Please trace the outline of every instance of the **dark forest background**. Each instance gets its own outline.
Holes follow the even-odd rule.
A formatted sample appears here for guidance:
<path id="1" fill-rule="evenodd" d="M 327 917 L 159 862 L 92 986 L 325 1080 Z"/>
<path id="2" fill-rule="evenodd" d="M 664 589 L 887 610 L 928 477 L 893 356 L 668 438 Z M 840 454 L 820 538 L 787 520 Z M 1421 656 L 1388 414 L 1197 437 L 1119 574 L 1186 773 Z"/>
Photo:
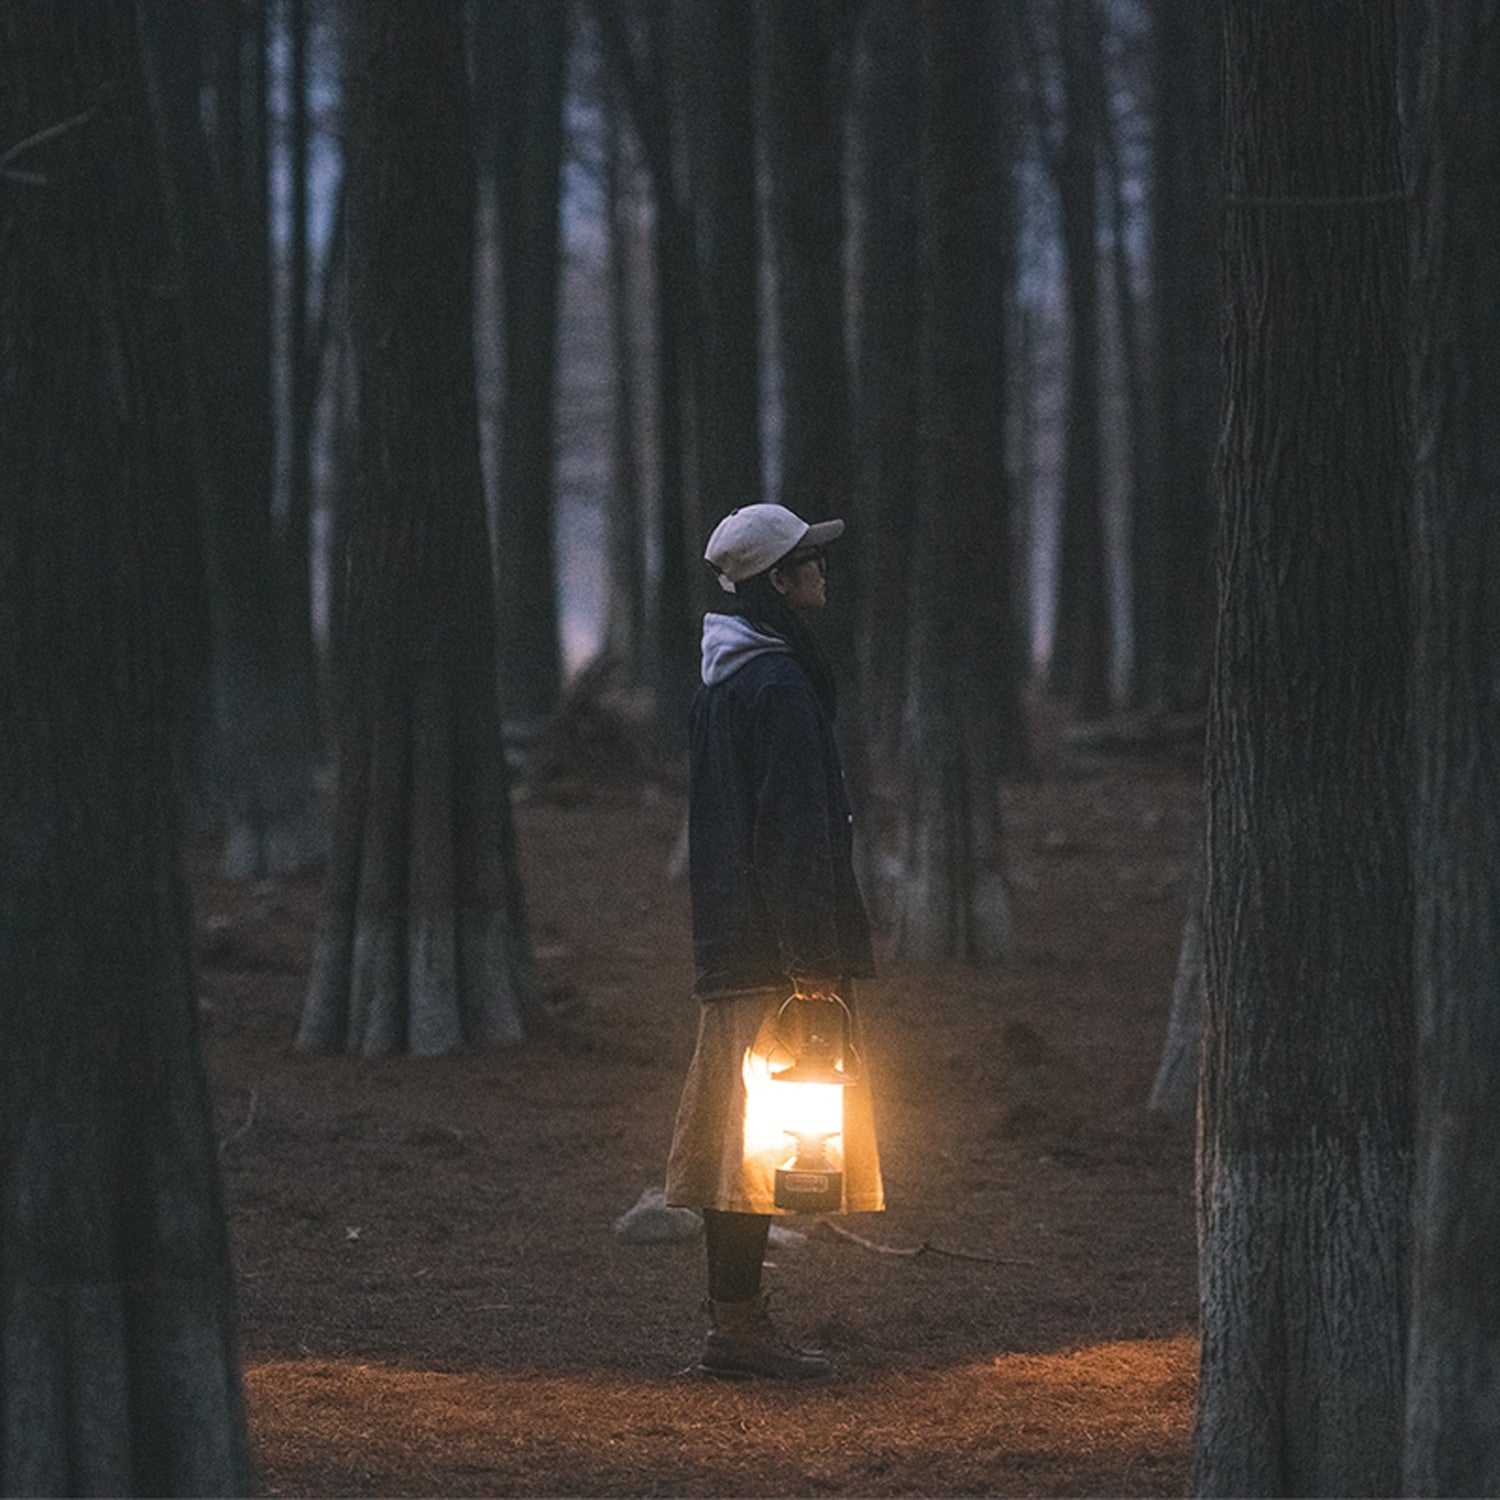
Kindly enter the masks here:
<path id="1" fill-rule="evenodd" d="M 999 788 L 1032 774 L 1035 715 L 1060 712 L 1075 745 L 1206 743 L 1205 837 L 1163 1073 L 1198 1114 L 1203 1355 L 1192 1483 L 1201 1493 L 1492 1492 L 1500 1485 L 1493 1133 L 1500 961 L 1496 639 L 1500 22 L 1494 0 L 1329 0 L 430 0 L 86 0 L 0 8 L 0 407 L 1 1013 L 0 1489 L 243 1493 L 249 1484 L 212 1144 L 197 1061 L 181 840 L 213 837 L 230 878 L 263 882 L 321 865 L 325 904 L 297 1046 L 377 1057 L 521 1043 L 545 1023 L 512 824 L 513 785 L 579 737 L 673 785 L 710 584 L 702 541 L 725 510 L 763 499 L 846 522 L 827 623 L 868 891 L 902 960 L 1001 963 L 1016 952 Z"/>

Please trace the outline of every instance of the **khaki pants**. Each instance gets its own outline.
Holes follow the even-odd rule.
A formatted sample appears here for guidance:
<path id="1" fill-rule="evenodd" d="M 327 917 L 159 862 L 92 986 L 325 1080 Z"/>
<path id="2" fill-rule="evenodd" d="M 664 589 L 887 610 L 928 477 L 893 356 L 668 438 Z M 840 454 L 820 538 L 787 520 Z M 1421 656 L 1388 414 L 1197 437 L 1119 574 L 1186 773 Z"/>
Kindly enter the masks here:
<path id="1" fill-rule="evenodd" d="M 782 987 L 702 1003 L 697 1045 L 682 1094 L 667 1168 L 666 1201 L 672 1205 L 758 1214 L 782 1214 L 774 1203 L 774 1173 L 792 1153 L 792 1141 L 776 1127 L 776 1091 L 790 1085 L 769 1083 L 770 1069 L 790 1063 L 777 1027 L 777 1013 L 787 994 Z M 842 1089 L 843 1135 L 831 1143 L 830 1157 L 844 1172 L 843 1213 L 883 1210 L 884 1196 L 874 1124 L 868 1066 L 855 1017 L 852 1040 L 860 1052 L 860 1081 Z M 839 991 L 853 1012 L 852 988 Z"/>

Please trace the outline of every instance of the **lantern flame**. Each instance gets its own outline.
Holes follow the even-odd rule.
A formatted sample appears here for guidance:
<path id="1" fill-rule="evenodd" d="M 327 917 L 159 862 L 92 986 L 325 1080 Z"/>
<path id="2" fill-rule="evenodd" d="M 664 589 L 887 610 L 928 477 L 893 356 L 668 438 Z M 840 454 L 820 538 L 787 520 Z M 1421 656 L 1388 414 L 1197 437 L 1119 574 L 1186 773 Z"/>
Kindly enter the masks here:
<path id="1" fill-rule="evenodd" d="M 746 1160 L 764 1153 L 785 1156 L 790 1136 L 832 1139 L 841 1136 L 843 1125 L 843 1086 L 830 1084 L 776 1082 L 767 1057 L 747 1048 L 742 1073 L 746 1094 L 744 1149 Z"/>

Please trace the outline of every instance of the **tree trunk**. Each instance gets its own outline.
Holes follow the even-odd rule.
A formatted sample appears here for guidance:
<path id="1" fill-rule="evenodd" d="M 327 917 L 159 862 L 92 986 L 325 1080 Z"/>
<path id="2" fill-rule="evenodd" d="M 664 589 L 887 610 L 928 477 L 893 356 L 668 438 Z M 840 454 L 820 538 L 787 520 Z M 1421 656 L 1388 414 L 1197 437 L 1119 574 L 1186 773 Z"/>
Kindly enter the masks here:
<path id="1" fill-rule="evenodd" d="M 923 72 L 922 135 L 924 315 L 922 358 L 921 501 L 912 597 L 908 782 L 915 788 L 909 813 L 907 883 L 897 945 L 903 958 L 989 962 L 1015 953 L 1014 920 L 1003 860 L 999 786 L 1005 737 L 1009 618 L 1005 524 L 1003 281 L 992 230 L 1000 164 L 996 152 L 975 150 L 975 141 L 995 141 L 997 103 L 989 32 L 994 8 L 967 0 L 926 0 L 921 10 Z"/>
<path id="2" fill-rule="evenodd" d="M 498 479 L 500 658 L 502 695 L 507 713 L 527 720 L 547 714 L 557 703 L 562 673 L 555 548 L 555 419 L 564 83 L 568 41 L 568 8 L 561 4 L 536 5 L 529 0 L 499 0 L 494 38 L 500 55 L 487 71 L 497 89 L 496 196 L 500 225 L 504 384 Z"/>
<path id="3" fill-rule="evenodd" d="M 460 0 L 366 0 L 354 20 L 347 99 L 349 296 L 358 408 L 355 485 L 335 569 L 346 572 L 338 663 L 339 776 L 325 908 L 298 1045 L 375 1056 L 404 1051 L 431 1056 L 468 1043 L 503 1044 L 520 1040 L 536 992 L 512 831 L 494 666 L 494 600 L 482 490 L 472 337 L 473 167 Z"/>
<path id="4" fill-rule="evenodd" d="M 1211 470 L 1220 414 L 1220 304 L 1218 246 L 1222 214 L 1220 172 L 1221 0 L 1156 0 L 1153 54 L 1156 131 L 1153 190 L 1152 254 L 1154 266 L 1157 397 L 1156 485 L 1144 494 L 1149 506 L 1140 518 L 1148 535 L 1152 567 L 1141 572 L 1136 614 L 1137 697 L 1172 707 L 1192 707 L 1205 700 L 1215 607 L 1211 550 L 1218 513 Z"/>
<path id="5" fill-rule="evenodd" d="M 171 792 L 158 546 L 190 462 L 162 405 L 181 398 L 182 374 L 161 369 L 150 328 L 162 315 L 159 289 L 175 279 L 137 33 L 142 19 L 126 0 L 82 0 L 66 6 L 7 7 L 0 15 L 0 139 L 7 148 L 0 193 L 0 361 L 8 393 L 0 408 L 0 641 L 0 799 L 0 1032 L 6 1040 L 0 1126 L 0 1491 L 9 1494 L 248 1494 L 252 1488 L 211 1123 L 197 1051 L 189 920 Z"/>
<path id="6" fill-rule="evenodd" d="M 1205 966 L 1204 896 L 1206 881 L 1206 857 L 1201 847 L 1191 874 L 1163 1052 L 1148 1101 L 1148 1108 L 1154 1112 L 1171 1115 L 1188 1114 L 1196 1105 L 1203 1026 L 1203 995 Z"/>
<path id="7" fill-rule="evenodd" d="M 689 542 L 687 487 L 687 394 L 692 388 L 693 373 L 690 338 L 695 288 L 691 227 L 674 152 L 671 105 L 675 92 L 669 0 L 645 0 L 637 7 L 622 7 L 605 0 L 594 0 L 592 10 L 610 66 L 626 100 L 632 124 L 651 178 L 655 210 L 652 239 L 657 354 L 658 496 L 655 521 L 659 570 L 651 610 L 652 683 L 658 731 L 664 744 L 679 751 L 685 737 L 688 709 L 697 679 L 697 640 L 689 556 L 697 558 L 701 549 Z M 643 44 L 637 47 L 627 23 L 632 9 L 641 12 Z"/>
<path id="8" fill-rule="evenodd" d="M 1110 704 L 1111 626 L 1103 511 L 1101 404 L 1099 365 L 1100 313 L 1098 226 L 1099 165 L 1104 89 L 1099 18 L 1095 0 L 1062 0 L 1061 21 L 1066 104 L 1063 139 L 1057 170 L 1062 239 L 1069 308 L 1069 377 L 1058 586 L 1052 680 L 1083 719 L 1105 714 Z"/>
<path id="9" fill-rule="evenodd" d="M 280 640 L 284 665 L 287 712 L 315 760 L 320 742 L 318 702 L 318 662 L 313 630 L 311 530 L 315 420 L 321 346 L 315 341 L 310 320 L 310 241 L 309 237 L 310 141 L 308 56 L 312 34 L 306 0 L 287 0 L 287 32 L 289 115 L 287 161 L 289 203 L 287 293 L 288 454 L 286 514 L 280 537 Z"/>
<path id="10" fill-rule="evenodd" d="M 698 521 L 703 538 L 725 513 L 761 500 L 759 258 L 755 140 L 755 23 L 751 0 L 678 0 L 678 33 L 684 43 L 685 142 L 688 165 L 701 323 L 698 340 L 696 441 Z"/>
<path id="11" fill-rule="evenodd" d="M 304 698 L 291 691 L 284 584 L 279 577 L 271 521 L 273 441 L 266 227 L 259 157 L 260 111 L 252 102 L 261 72 L 259 31 L 232 9 L 212 15 L 208 32 L 199 8 L 178 0 L 147 0 L 153 14 L 156 64 L 171 148 L 171 177 L 183 266 L 183 291 L 202 423 L 207 493 L 204 539 L 213 640 L 214 754 L 208 778 L 227 814 L 225 873 L 241 878 L 287 873 L 308 865 L 323 849 L 311 796 L 316 733 Z M 200 98 L 205 75 L 212 76 L 217 124 L 211 137 L 203 131 Z"/>
<path id="12" fill-rule="evenodd" d="M 635 202 L 621 119 L 622 109 L 618 87 L 605 89 L 605 172 L 604 189 L 608 256 L 610 328 L 613 369 L 611 462 L 613 479 L 609 507 L 608 536 L 610 580 L 606 650 L 624 665 L 630 682 L 648 680 L 647 650 L 645 528 L 637 437 L 638 409 L 635 393 L 637 362 L 631 310 L 633 280 L 631 251 L 635 243 Z"/>
<path id="13" fill-rule="evenodd" d="M 808 521 L 847 515 L 853 475 L 853 437 L 845 339 L 842 107 L 846 66 L 840 50 L 846 23 L 841 0 L 764 0 L 760 8 L 766 60 L 766 144 L 775 257 L 783 409 L 780 502 Z"/>
<path id="14" fill-rule="evenodd" d="M 1410 1165 L 1411 979 L 1405 685 L 1409 640 L 1405 534 L 1410 477 L 1404 353 L 1406 231 L 1396 101 L 1396 27 L 1392 0 L 1306 5 L 1297 0 L 1226 0 L 1228 179 L 1226 378 L 1221 605 L 1209 716 L 1206 1028 L 1198 1164 L 1202 1351 L 1191 1482 L 1195 1494 L 1383 1494 L 1399 1487 Z"/>
<path id="15" fill-rule="evenodd" d="M 882 768 L 893 768 L 898 758 L 907 655 L 907 600 L 917 514 L 921 301 L 921 190 L 919 160 L 921 64 L 918 13 L 909 0 L 871 0 L 865 23 L 866 81 L 857 117 L 862 137 L 860 197 L 863 207 L 859 285 L 857 510 L 866 520 L 856 554 L 864 560 L 860 641 L 869 741 Z"/>
<path id="16" fill-rule="evenodd" d="M 1421 190 L 1423 236 L 1419 263 L 1418 634 L 1416 685 L 1418 780 L 1415 850 L 1418 1100 L 1413 1297 L 1404 1486 L 1413 1495 L 1500 1494 L 1500 1180 L 1495 1172 L 1493 1123 L 1500 1108 L 1500 887 L 1500 614 L 1495 587 L 1500 574 L 1500 446 L 1495 435 L 1500 389 L 1500 14 L 1492 0 L 1454 0 L 1432 11 L 1424 80 L 1428 150 Z"/>

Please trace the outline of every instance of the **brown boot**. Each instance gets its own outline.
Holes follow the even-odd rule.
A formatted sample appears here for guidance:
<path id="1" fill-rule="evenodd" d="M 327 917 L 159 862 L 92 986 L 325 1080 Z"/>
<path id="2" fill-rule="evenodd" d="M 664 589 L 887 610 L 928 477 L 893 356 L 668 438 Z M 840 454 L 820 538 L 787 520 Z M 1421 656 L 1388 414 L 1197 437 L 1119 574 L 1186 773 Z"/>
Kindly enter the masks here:
<path id="1" fill-rule="evenodd" d="M 797 1348 L 779 1334 L 769 1316 L 766 1293 L 743 1302 L 705 1301 L 704 1308 L 712 1320 L 698 1368 L 701 1372 L 727 1378 L 765 1377 L 783 1379 L 804 1379 L 825 1376 L 832 1371 L 832 1361 L 825 1353 Z"/>

